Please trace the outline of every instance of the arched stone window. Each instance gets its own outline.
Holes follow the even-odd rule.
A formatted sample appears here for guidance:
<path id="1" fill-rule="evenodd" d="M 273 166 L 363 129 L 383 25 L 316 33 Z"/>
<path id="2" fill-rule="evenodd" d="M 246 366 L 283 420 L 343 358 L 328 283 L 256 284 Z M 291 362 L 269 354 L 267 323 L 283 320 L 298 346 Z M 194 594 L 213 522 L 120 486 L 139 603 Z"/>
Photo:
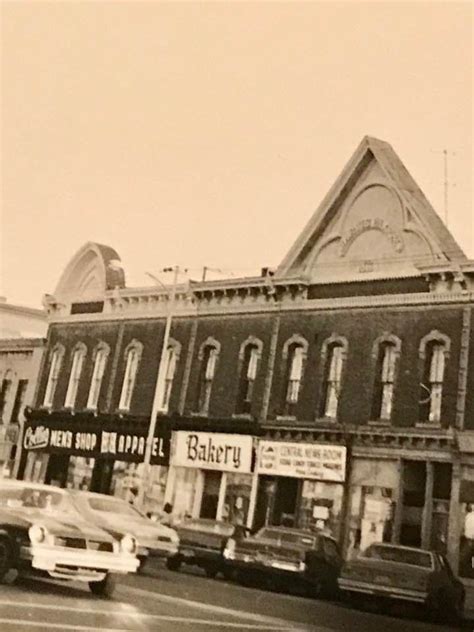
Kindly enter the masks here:
<path id="1" fill-rule="evenodd" d="M 199 351 L 198 358 L 200 362 L 200 368 L 198 388 L 197 409 L 197 413 L 201 415 L 207 415 L 209 411 L 209 407 L 212 387 L 221 346 L 219 342 L 210 336 L 202 344 Z"/>
<path id="2" fill-rule="evenodd" d="M 281 411 L 282 416 L 295 416 L 296 408 L 298 402 L 302 384 L 308 349 L 308 341 L 302 336 L 298 334 L 294 334 L 284 343 L 282 351 L 282 359 L 284 364 L 285 378 L 282 391 L 283 397 Z"/>
<path id="3" fill-rule="evenodd" d="M 160 411 L 164 413 L 168 412 L 173 383 L 181 351 L 181 343 L 171 337 L 168 342 L 167 350 L 165 360 L 165 369 L 163 389 L 160 405 Z"/>
<path id="4" fill-rule="evenodd" d="M 391 334 L 384 334 L 375 340 L 372 352 L 372 356 L 375 362 L 375 376 L 371 412 L 371 419 L 385 421 L 390 420 L 392 412 L 393 406 L 394 391 L 398 361 L 401 349 L 401 342 L 399 338 Z"/>
<path id="5" fill-rule="evenodd" d="M 236 406 L 236 414 L 250 414 L 254 392 L 254 388 L 263 347 L 262 341 L 253 336 L 249 336 L 241 345 L 239 353 L 239 387 Z"/>
<path id="6" fill-rule="evenodd" d="M 322 388 L 322 394 L 320 410 L 320 416 L 336 420 L 337 416 L 339 403 L 342 386 L 342 381 L 347 354 L 348 344 L 347 340 L 343 337 L 333 334 L 323 342 L 321 356 L 324 369 L 324 374 Z"/>
<path id="7" fill-rule="evenodd" d="M 419 408 L 419 421 L 423 423 L 439 424 L 441 420 L 443 391 L 445 371 L 446 364 L 449 357 L 451 342 L 449 337 L 437 330 L 434 330 L 421 339 L 419 350 L 421 369 Z"/>
<path id="8" fill-rule="evenodd" d="M 119 410 L 127 411 L 130 409 L 131 401 L 136 380 L 139 365 L 143 349 L 143 345 L 134 339 L 125 349 L 125 369 L 119 405 Z"/>
<path id="9" fill-rule="evenodd" d="M 72 352 L 72 358 L 71 362 L 68 386 L 65 399 L 64 406 L 68 408 L 74 408 L 75 403 L 85 358 L 87 353 L 87 347 L 82 343 L 77 343 Z"/>
<path id="10" fill-rule="evenodd" d="M 58 343 L 52 348 L 49 359 L 49 369 L 48 378 L 43 401 L 43 406 L 50 408 L 52 406 L 61 367 L 65 350 L 64 346 Z"/>
<path id="11" fill-rule="evenodd" d="M 106 343 L 101 342 L 94 348 L 93 357 L 94 366 L 89 391 L 87 403 L 87 408 L 93 410 L 97 409 L 101 389 L 107 361 L 110 353 L 110 348 Z"/>

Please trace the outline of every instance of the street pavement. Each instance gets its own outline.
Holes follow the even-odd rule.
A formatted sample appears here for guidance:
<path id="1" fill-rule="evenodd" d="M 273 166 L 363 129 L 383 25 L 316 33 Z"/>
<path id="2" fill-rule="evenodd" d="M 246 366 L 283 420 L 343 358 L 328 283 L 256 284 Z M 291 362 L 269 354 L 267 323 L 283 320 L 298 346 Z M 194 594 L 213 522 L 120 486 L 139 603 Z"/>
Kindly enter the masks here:
<path id="1" fill-rule="evenodd" d="M 123 577 L 112 600 L 94 597 L 84 585 L 25 579 L 12 586 L 0 586 L 0 632 L 52 631 L 105 632 L 232 632 L 236 631 L 299 632 L 373 631 L 394 632 L 447 632 L 458 628 L 430 624 L 414 617 L 415 613 L 399 612 L 392 616 L 352 609 L 339 603 L 320 601 L 299 596 L 244 587 L 218 579 L 208 579 L 198 571 L 170 572 L 157 562 L 143 575 Z M 472 624 L 465 629 L 474 629 Z"/>

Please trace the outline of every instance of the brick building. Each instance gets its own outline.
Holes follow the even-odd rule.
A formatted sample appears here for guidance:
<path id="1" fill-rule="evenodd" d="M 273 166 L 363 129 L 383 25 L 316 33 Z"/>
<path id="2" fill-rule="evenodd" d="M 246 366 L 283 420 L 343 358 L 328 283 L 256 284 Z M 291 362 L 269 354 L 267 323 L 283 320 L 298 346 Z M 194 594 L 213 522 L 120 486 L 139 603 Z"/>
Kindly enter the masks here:
<path id="1" fill-rule="evenodd" d="M 195 515 L 245 521 L 256 526 L 267 523 L 329 528 L 347 549 L 383 540 L 444 549 L 456 565 L 465 555 L 469 503 L 474 500 L 474 428 L 472 319 L 474 264 L 467 259 L 388 143 L 366 136 L 277 270 L 258 277 L 178 285 L 173 303 L 168 288 L 127 288 L 118 253 L 107 247 L 87 243 L 68 264 L 49 303 L 48 343 L 37 399 L 29 414 L 23 441 L 22 476 L 125 495 L 141 483 L 140 470 L 153 401 L 159 401 L 160 412 L 152 455 L 152 475 L 146 482 L 145 507 L 150 509 L 172 501 L 176 516 Z M 166 317 L 171 305 L 172 321 L 163 379 L 156 388 Z"/>

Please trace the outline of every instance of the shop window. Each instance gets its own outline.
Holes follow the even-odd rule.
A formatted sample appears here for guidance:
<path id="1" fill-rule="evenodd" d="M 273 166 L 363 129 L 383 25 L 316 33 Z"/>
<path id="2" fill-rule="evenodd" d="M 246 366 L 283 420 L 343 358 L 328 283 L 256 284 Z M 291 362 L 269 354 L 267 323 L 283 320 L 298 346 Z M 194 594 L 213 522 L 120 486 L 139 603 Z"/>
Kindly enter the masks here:
<path id="1" fill-rule="evenodd" d="M 239 356 L 240 364 L 240 380 L 238 397 L 236 411 L 239 414 L 249 414 L 251 410 L 255 384 L 262 348 L 262 344 L 258 339 L 251 338 L 242 345 Z"/>
<path id="2" fill-rule="evenodd" d="M 377 341 L 374 354 L 376 361 L 376 375 L 373 395 L 371 419 L 385 421 L 391 419 L 393 405 L 395 377 L 397 364 L 400 351 L 400 341 L 394 337 L 390 337 L 390 339 L 384 339 Z"/>
<path id="3" fill-rule="evenodd" d="M 132 397 L 137 375 L 139 363 L 141 358 L 142 346 L 140 342 L 134 341 L 127 347 L 125 354 L 125 369 L 119 405 L 119 409 L 127 412 L 130 408 Z"/>
<path id="4" fill-rule="evenodd" d="M 24 410 L 25 398 L 28 385 L 28 380 L 24 379 L 19 379 L 14 402 L 11 417 L 11 423 L 16 424 L 20 422 L 20 417 Z"/>
<path id="5" fill-rule="evenodd" d="M 58 381 L 60 371 L 64 354 L 64 347 L 61 345 L 56 345 L 51 353 L 49 365 L 49 372 L 43 403 L 44 407 L 50 407 L 53 405 L 53 401 Z"/>
<path id="6" fill-rule="evenodd" d="M 77 395 L 78 388 L 80 381 L 83 365 L 87 350 L 84 344 L 78 344 L 75 348 L 73 352 L 68 386 L 65 401 L 65 407 L 70 408 L 74 407 Z"/>
<path id="7" fill-rule="evenodd" d="M 100 343 L 95 350 L 94 365 L 87 403 L 87 408 L 93 410 L 97 409 L 102 384 L 108 357 L 109 353 L 109 347 L 104 343 Z"/>
<path id="8" fill-rule="evenodd" d="M 7 403 L 11 390 L 12 386 L 11 371 L 7 371 L 7 372 L 2 382 L 0 393 L 0 421 L 3 422 L 4 420 L 4 414 Z"/>
<path id="9" fill-rule="evenodd" d="M 341 390 L 343 370 L 347 351 L 347 344 L 344 339 L 337 337 L 333 337 L 333 339 L 328 341 L 323 345 L 324 367 L 324 377 L 322 393 L 322 399 L 321 416 L 333 419 L 337 418 L 338 408 Z"/>
<path id="10" fill-rule="evenodd" d="M 198 389 L 198 395 L 197 412 L 202 415 L 207 415 L 209 411 L 209 407 L 213 382 L 220 349 L 220 344 L 216 341 L 212 339 L 208 339 L 201 347 L 199 357 L 201 364 Z"/>
<path id="11" fill-rule="evenodd" d="M 438 332 L 434 332 L 423 339 L 420 348 L 420 358 L 422 362 L 422 380 L 420 384 L 419 415 L 419 421 L 426 423 L 440 423 L 441 419 L 443 387 L 446 363 L 449 353 L 449 339 Z"/>
<path id="12" fill-rule="evenodd" d="M 302 384 L 307 353 L 308 345 L 307 341 L 299 335 L 295 335 L 286 342 L 283 348 L 283 361 L 286 361 L 286 376 L 284 388 L 284 401 L 283 399 L 281 414 L 285 416 L 295 416 L 296 408 L 298 402 Z"/>
<path id="13" fill-rule="evenodd" d="M 172 340 L 168 346 L 165 361 L 166 370 L 164 380 L 163 393 L 160 408 L 162 412 L 168 412 L 173 383 L 179 358 L 181 345 L 176 341 Z"/>

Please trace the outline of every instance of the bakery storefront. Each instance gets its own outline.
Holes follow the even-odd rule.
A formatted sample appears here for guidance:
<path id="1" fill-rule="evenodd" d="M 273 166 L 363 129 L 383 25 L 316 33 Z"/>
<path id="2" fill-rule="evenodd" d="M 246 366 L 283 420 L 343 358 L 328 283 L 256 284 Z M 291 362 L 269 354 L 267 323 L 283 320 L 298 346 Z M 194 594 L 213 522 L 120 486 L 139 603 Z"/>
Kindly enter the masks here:
<path id="1" fill-rule="evenodd" d="M 170 464 L 165 500 L 173 505 L 173 513 L 177 519 L 188 517 L 222 520 L 243 524 L 247 521 L 251 498 L 253 451 L 254 440 L 252 436 L 238 434 L 179 430 L 172 433 Z"/>
<path id="2" fill-rule="evenodd" d="M 340 523 L 346 467 L 346 450 L 344 446 L 321 443 L 290 442 L 263 440 L 259 442 L 256 470 L 258 475 L 258 487 L 254 519 L 254 528 L 266 525 L 280 525 L 304 528 L 323 528 L 331 532 L 335 538 L 339 536 L 341 527 Z"/>
<path id="3" fill-rule="evenodd" d="M 98 419 L 91 415 L 65 414 L 39 418 L 27 417 L 24 428 L 22 442 L 22 479 L 77 489 L 82 489 L 113 494 L 130 500 L 136 495 L 141 481 L 141 472 L 145 451 L 148 424 L 113 418 Z M 158 427 L 153 442 L 151 458 L 151 476 L 147 482 L 145 509 L 150 511 L 163 505 L 169 459 L 171 431 Z"/>

